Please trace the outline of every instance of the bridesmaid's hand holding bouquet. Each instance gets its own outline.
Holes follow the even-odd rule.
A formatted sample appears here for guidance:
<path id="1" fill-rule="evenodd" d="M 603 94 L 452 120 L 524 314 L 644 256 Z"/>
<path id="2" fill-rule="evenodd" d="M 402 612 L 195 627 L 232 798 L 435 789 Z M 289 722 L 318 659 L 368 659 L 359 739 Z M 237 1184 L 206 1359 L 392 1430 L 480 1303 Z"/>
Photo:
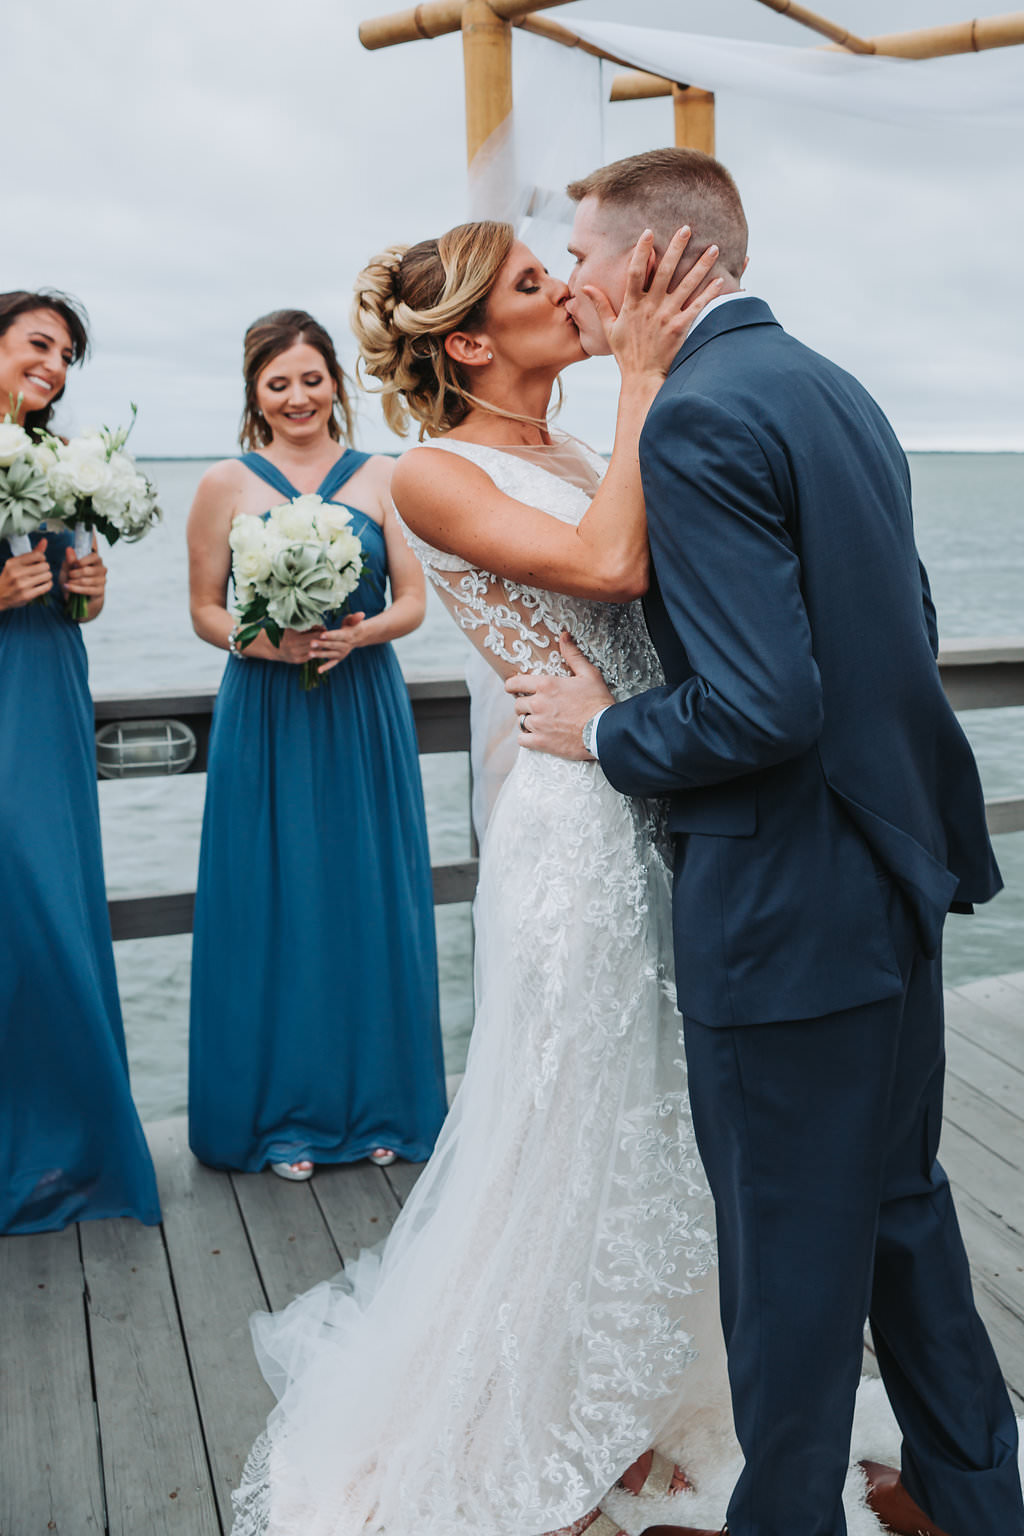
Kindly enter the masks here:
<path id="1" fill-rule="evenodd" d="M 351 529 L 351 514 L 343 507 L 323 501 L 318 495 L 303 495 L 271 510 L 264 518 L 242 513 L 234 518 L 229 539 L 239 622 L 238 647 L 243 650 L 262 630 L 279 649 L 286 630 L 304 632 L 322 627 L 327 620 L 340 614 L 361 578 L 364 561 L 361 542 Z M 318 658 L 301 662 L 301 686 L 308 690 L 322 684 Z"/>

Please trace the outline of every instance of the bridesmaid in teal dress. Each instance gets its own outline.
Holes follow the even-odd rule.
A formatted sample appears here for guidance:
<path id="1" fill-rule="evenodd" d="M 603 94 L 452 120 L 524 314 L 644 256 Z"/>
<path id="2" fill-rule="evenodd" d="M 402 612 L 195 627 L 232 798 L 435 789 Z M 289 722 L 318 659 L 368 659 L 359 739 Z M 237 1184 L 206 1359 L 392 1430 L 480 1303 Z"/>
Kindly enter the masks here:
<path id="1" fill-rule="evenodd" d="M 256 322 L 245 335 L 243 457 L 214 465 L 199 485 L 189 522 L 192 618 L 199 637 L 230 653 L 214 710 L 194 925 L 190 1045 L 190 1145 L 211 1166 L 254 1171 L 269 1165 L 284 1178 L 308 1178 L 316 1163 L 428 1158 L 446 1110 L 439 1018 L 432 886 L 416 741 L 408 697 L 390 641 L 418 627 L 426 607 L 422 573 L 399 531 L 389 497 L 391 462 L 342 447 L 351 425 L 342 374 L 329 335 L 303 311 L 279 311 Z M 262 634 L 241 652 L 228 602 L 231 521 L 238 514 L 260 516 L 294 496 L 313 492 L 349 508 L 368 563 L 341 624 L 308 632 L 286 631 L 279 650 Z M 324 684 L 308 693 L 300 689 L 298 663 L 320 657 Z"/>
<path id="2" fill-rule="evenodd" d="M 32 552 L 13 557 L 6 540 L 0 540 L 0 1100 L 0 1234 L 58 1231 L 72 1221 L 129 1215 L 155 1225 L 160 1213 L 153 1167 L 131 1095 L 106 900 L 100 833 L 92 704 L 82 634 L 66 614 L 65 597 L 72 592 L 88 597 L 90 621 L 103 607 L 106 572 L 97 551 L 76 561 L 68 534 L 32 535 Z M 81 360 L 88 346 L 84 320 L 70 301 L 52 293 L 0 294 L 0 411 L 21 398 L 18 414 L 26 428 L 46 426 L 70 364 Z"/>

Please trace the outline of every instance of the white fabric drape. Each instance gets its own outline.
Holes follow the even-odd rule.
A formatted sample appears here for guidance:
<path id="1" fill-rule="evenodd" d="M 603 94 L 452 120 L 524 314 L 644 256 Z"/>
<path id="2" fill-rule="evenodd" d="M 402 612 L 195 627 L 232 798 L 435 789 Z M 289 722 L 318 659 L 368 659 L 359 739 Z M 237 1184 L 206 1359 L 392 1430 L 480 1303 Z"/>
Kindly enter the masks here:
<path id="1" fill-rule="evenodd" d="M 572 27 L 582 38 L 654 74 L 714 91 L 738 91 L 751 98 L 904 124 L 928 118 L 1018 116 L 1024 105 L 1024 46 L 929 60 L 905 60 L 813 47 L 793 47 L 626 25 L 572 20 Z"/>
<path id="2" fill-rule="evenodd" d="M 513 69 L 515 104 L 512 120 L 490 137 L 475 158 L 469 174 L 470 217 L 499 219 L 514 224 L 521 238 L 552 271 L 563 277 L 567 270 L 566 238 L 574 209 L 564 190 L 568 181 L 586 174 L 603 160 L 603 92 L 600 60 L 575 50 L 569 50 L 513 29 Z M 473 653 L 467 661 L 465 674 L 471 702 L 471 764 L 473 776 L 473 820 L 478 839 L 482 841 L 493 804 L 516 755 L 515 731 L 517 722 L 511 700 L 494 670 Z"/>

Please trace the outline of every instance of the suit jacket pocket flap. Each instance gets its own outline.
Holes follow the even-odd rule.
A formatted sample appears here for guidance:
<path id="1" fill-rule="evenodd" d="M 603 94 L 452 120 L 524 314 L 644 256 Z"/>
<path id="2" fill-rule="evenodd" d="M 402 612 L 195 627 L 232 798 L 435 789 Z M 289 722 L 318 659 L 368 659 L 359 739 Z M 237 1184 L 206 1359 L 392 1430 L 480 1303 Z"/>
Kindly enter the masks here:
<path id="1" fill-rule="evenodd" d="M 669 816 L 670 832 L 739 837 L 753 836 L 757 829 L 757 787 L 748 781 L 740 780 L 724 784 L 702 787 L 680 792 L 671 798 Z"/>

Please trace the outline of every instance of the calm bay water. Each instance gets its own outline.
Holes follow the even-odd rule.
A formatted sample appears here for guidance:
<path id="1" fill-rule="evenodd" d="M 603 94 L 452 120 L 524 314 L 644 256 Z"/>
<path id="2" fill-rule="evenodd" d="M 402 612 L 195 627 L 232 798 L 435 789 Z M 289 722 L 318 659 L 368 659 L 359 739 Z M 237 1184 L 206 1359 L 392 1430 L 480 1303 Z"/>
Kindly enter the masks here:
<path id="1" fill-rule="evenodd" d="M 1024 455 L 927 455 L 912 455 L 919 544 L 930 574 L 943 638 L 1024 633 Z M 194 637 L 188 615 L 184 530 L 188 508 L 205 461 L 152 461 L 145 467 L 160 489 L 165 523 L 139 546 L 118 546 L 107 556 L 111 574 L 107 609 L 86 631 L 94 693 L 214 686 L 223 670 L 225 656 Z M 100 797 L 108 891 L 115 897 L 195 888 L 205 776 L 100 784 Z M 144 1121 L 185 1112 L 190 936 L 120 942 L 115 949 L 136 1098 Z M 946 972 L 949 983 L 1024 969 L 1024 834 L 1012 834 L 995 843 L 1008 889 L 973 918 L 952 918 L 947 927 Z M 462 906 L 437 909 L 446 1056 L 449 1071 L 461 1071 L 472 1018 L 469 909 Z M 421 758 L 433 859 L 464 858 L 469 850 L 466 758 L 448 754 Z M 971 712 L 963 716 L 990 797 L 1024 791 L 1024 713 L 1024 709 Z M 425 624 L 396 646 L 406 675 L 461 672 L 467 643 L 431 595 Z"/>

